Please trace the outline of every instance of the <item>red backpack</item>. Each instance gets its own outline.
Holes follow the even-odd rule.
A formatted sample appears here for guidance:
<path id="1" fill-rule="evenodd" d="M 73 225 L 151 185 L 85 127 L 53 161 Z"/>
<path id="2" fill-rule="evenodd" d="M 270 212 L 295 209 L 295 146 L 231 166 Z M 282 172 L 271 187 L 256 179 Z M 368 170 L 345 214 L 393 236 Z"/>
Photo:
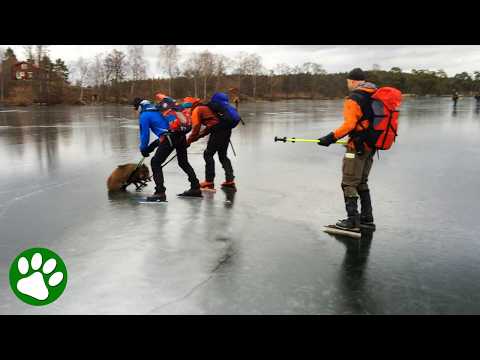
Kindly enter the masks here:
<path id="1" fill-rule="evenodd" d="M 171 108 L 164 111 L 163 110 L 163 114 L 169 123 L 169 127 L 170 131 L 174 132 L 187 133 L 191 131 L 192 125 L 192 121 L 190 113 L 187 109 L 180 110 L 180 109 Z"/>
<path id="2" fill-rule="evenodd" d="M 396 138 L 398 133 L 398 121 L 399 113 L 398 109 L 402 100 L 402 94 L 398 89 L 391 87 L 381 87 L 371 97 L 371 108 L 373 111 L 373 117 L 370 121 L 367 142 L 371 146 L 380 150 L 386 150 L 390 149 Z"/>

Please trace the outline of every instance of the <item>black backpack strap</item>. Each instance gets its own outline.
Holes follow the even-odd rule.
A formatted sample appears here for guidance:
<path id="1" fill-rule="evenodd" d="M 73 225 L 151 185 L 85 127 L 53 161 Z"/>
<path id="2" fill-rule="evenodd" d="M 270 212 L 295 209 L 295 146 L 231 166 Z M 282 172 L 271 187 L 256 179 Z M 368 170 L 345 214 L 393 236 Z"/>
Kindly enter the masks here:
<path id="1" fill-rule="evenodd" d="M 208 106 L 211 111 L 218 115 L 219 115 L 223 112 L 220 104 L 219 103 L 211 102 L 211 101 L 207 103 L 206 106 Z"/>
<path id="2" fill-rule="evenodd" d="M 359 90 L 356 90 L 351 92 L 347 98 L 353 100 L 359 105 L 362 112 L 362 117 L 357 121 L 357 125 L 360 125 L 364 131 L 358 132 L 354 130 L 349 134 L 355 144 L 358 153 L 363 153 L 364 149 L 364 144 L 367 140 L 368 135 L 369 135 L 367 130 L 373 129 L 373 114 L 371 94 L 367 92 Z M 362 123 L 365 120 L 369 120 L 369 124 L 368 128 L 365 128 Z"/>
<path id="3" fill-rule="evenodd" d="M 358 90 L 356 90 L 351 92 L 348 98 L 356 102 L 360 107 L 362 112 L 362 116 L 358 121 L 358 123 L 361 123 L 364 119 L 372 120 L 374 114 L 371 105 L 372 100 L 371 99 L 371 94 L 364 91 Z"/>

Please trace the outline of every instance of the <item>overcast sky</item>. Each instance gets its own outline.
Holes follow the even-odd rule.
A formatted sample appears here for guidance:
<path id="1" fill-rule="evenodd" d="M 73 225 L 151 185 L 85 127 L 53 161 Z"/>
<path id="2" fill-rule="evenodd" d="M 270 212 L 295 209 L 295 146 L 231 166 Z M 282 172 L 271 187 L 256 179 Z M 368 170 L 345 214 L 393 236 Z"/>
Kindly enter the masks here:
<path id="1" fill-rule="evenodd" d="M 262 57 L 263 64 L 266 68 L 274 69 L 277 64 L 284 63 L 291 65 L 300 65 L 306 62 L 316 62 L 321 64 L 327 72 L 338 72 L 347 71 L 356 66 L 371 70 L 373 64 L 378 64 L 383 69 L 388 70 L 392 67 L 399 67 L 406 72 L 415 69 L 445 70 L 449 76 L 465 71 L 471 73 L 476 70 L 480 70 L 480 45 L 179 45 L 180 50 L 183 60 L 188 53 L 206 50 L 216 53 L 220 53 L 233 58 L 240 52 L 256 53 Z M 115 48 L 126 52 L 127 45 L 50 45 L 50 57 L 55 59 L 60 57 L 69 63 L 81 56 L 89 58 L 100 52 L 109 52 Z M 145 55 L 149 63 L 148 72 L 149 76 L 162 76 L 157 66 L 158 46 L 154 45 L 145 45 Z M 10 45 L 14 50 L 18 58 L 24 59 L 23 45 Z M 9 45 L 0 45 L 4 49 Z"/>

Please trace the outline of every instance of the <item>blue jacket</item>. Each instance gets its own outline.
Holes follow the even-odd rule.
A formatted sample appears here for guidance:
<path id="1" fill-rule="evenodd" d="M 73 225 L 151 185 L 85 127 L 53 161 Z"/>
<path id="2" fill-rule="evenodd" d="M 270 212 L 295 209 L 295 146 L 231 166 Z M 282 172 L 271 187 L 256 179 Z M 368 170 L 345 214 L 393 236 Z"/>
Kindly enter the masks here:
<path id="1" fill-rule="evenodd" d="M 154 106 L 148 102 L 142 102 L 141 106 L 142 110 L 139 117 L 140 135 L 140 145 L 139 147 L 141 151 L 146 150 L 149 144 L 150 136 L 150 129 L 158 137 L 167 132 L 169 128 L 169 123 L 162 115 L 158 110 L 156 111 Z"/>

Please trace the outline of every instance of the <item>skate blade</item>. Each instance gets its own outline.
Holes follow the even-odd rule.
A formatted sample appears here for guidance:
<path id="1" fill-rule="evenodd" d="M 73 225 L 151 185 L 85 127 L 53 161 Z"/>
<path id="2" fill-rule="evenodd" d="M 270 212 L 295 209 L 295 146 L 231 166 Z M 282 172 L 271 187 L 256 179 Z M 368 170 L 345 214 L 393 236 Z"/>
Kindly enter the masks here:
<path id="1" fill-rule="evenodd" d="M 341 235 L 360 239 L 361 237 L 361 233 L 358 229 L 358 231 L 354 231 L 344 230 L 334 225 L 326 225 L 324 229 L 324 232 L 334 235 Z"/>
<path id="2" fill-rule="evenodd" d="M 361 224 L 360 226 L 361 230 L 374 232 L 376 229 L 376 225 Z"/>
<path id="3" fill-rule="evenodd" d="M 138 203 L 143 204 L 150 204 L 167 203 L 168 201 L 169 200 L 161 201 L 149 201 L 145 199 L 141 199 L 143 200 L 139 200 Z"/>
<path id="4" fill-rule="evenodd" d="M 206 188 L 201 188 L 200 190 L 202 191 L 214 193 L 216 192 L 216 189 Z"/>

